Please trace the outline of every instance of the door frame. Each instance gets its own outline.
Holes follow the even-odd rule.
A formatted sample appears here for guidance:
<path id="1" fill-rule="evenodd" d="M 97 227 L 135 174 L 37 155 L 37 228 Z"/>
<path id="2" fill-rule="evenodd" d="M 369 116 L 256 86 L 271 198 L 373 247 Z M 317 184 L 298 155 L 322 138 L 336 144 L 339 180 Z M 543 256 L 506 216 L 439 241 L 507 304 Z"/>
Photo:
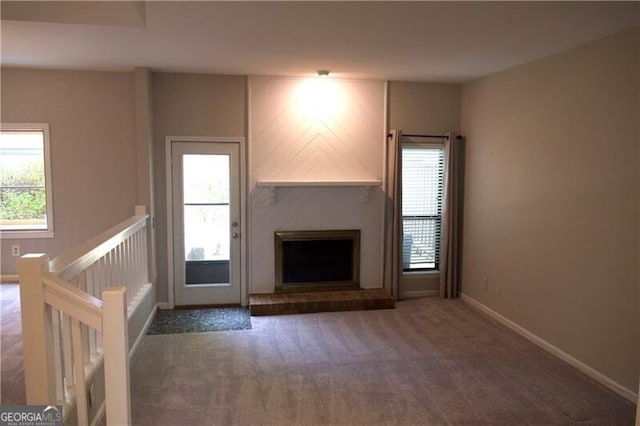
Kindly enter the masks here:
<path id="1" fill-rule="evenodd" d="M 246 146 L 244 137 L 216 137 L 182 136 L 165 136 L 165 173 L 167 226 L 166 230 L 167 240 L 167 271 L 168 293 L 168 308 L 173 309 L 175 305 L 174 255 L 173 220 L 173 188 L 172 181 L 173 177 L 172 164 L 172 142 L 223 143 L 234 143 L 239 145 L 240 181 L 240 275 L 240 301 L 242 306 L 247 306 L 247 295 L 246 276 L 247 254 L 248 215 L 246 213 Z"/>

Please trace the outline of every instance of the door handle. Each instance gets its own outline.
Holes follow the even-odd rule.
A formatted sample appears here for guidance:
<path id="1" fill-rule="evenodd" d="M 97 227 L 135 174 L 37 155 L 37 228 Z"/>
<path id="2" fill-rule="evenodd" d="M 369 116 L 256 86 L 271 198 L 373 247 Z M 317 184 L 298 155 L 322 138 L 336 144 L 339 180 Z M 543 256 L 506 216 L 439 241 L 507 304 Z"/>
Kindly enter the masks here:
<path id="1" fill-rule="evenodd" d="M 239 237 L 239 233 L 232 233 L 232 238 L 237 239 Z"/>

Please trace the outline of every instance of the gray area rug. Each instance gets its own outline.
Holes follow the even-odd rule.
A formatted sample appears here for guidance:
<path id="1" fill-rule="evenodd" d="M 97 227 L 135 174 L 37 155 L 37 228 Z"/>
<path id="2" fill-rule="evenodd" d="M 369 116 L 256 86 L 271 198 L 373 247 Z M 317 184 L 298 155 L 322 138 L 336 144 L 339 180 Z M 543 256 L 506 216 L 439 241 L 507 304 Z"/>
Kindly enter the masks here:
<path id="1" fill-rule="evenodd" d="M 147 334 L 152 335 L 188 333 L 220 331 L 239 330 L 244 330 L 251 329 L 251 320 L 248 308 L 232 307 L 226 307 L 224 308 L 209 308 L 187 309 L 159 310 L 153 320 Z"/>

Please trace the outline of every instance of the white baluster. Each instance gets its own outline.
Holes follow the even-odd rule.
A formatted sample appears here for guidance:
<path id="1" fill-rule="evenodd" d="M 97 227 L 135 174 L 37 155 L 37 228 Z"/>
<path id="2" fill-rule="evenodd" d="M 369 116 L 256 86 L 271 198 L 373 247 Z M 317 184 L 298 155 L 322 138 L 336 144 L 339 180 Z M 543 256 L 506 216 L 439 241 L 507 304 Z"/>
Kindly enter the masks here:
<path id="1" fill-rule="evenodd" d="M 133 285 L 131 290 L 137 295 L 140 289 L 141 284 L 140 265 L 141 260 L 139 251 L 140 249 L 139 245 L 140 245 L 139 231 L 132 236 L 132 243 L 133 247 L 132 252 L 132 259 L 131 266 L 132 281 Z"/>
<path id="2" fill-rule="evenodd" d="M 142 246 L 141 250 L 142 256 L 142 272 L 143 276 L 142 283 L 145 284 L 149 282 L 149 260 L 147 228 L 146 226 L 141 230 L 142 240 Z"/>
<path id="3" fill-rule="evenodd" d="M 94 276 L 97 263 L 93 263 L 86 271 L 86 275 L 87 287 L 88 293 L 94 296 L 98 297 L 100 296 L 96 296 L 96 288 L 95 280 Z M 89 347 L 90 359 L 93 361 L 97 355 L 97 348 L 96 337 L 97 331 L 93 329 L 89 329 Z"/>
<path id="4" fill-rule="evenodd" d="M 139 259 L 138 270 L 140 277 L 139 281 L 141 286 L 147 283 L 147 265 L 146 256 L 147 250 L 146 233 L 147 229 L 146 226 L 140 230 L 138 234 L 139 243 L 138 250 L 138 257 Z"/>
<path id="5" fill-rule="evenodd" d="M 75 382 L 75 387 L 76 407 L 79 425 L 88 425 L 88 408 L 86 390 L 86 384 L 84 367 L 82 341 L 82 333 L 80 321 L 73 319 L 71 321 L 72 336 L 74 376 Z"/>
<path id="6" fill-rule="evenodd" d="M 111 285 L 119 285 L 117 286 L 123 285 L 122 268 L 122 244 L 121 244 L 116 247 L 115 252 L 116 253 L 114 266 L 116 273 L 116 281 Z"/>
<path id="7" fill-rule="evenodd" d="M 83 364 L 89 364 L 91 359 L 90 356 L 91 352 L 89 338 L 89 328 L 86 324 L 81 324 L 81 339 L 83 359 Z"/>
<path id="8" fill-rule="evenodd" d="M 101 298 L 102 291 L 103 291 L 106 286 L 106 268 L 105 270 L 106 259 L 103 257 L 98 260 L 98 269 L 97 273 L 98 285 L 97 291 L 99 292 L 100 296 L 95 296 Z"/>
<path id="9" fill-rule="evenodd" d="M 72 345 L 71 324 L 71 320 L 68 315 L 63 313 L 62 316 L 62 343 L 63 355 L 65 394 L 73 393 L 73 356 Z"/>
<path id="10" fill-rule="evenodd" d="M 93 275 L 95 267 L 96 264 L 94 263 L 87 268 L 85 272 L 85 276 L 87 292 L 93 296 L 95 296 L 95 286 L 94 279 Z"/>
<path id="11" fill-rule="evenodd" d="M 136 232 L 132 237 L 134 244 L 132 255 L 133 261 L 131 265 L 134 285 L 134 290 L 137 295 L 140 290 L 141 286 L 143 277 L 142 278 L 141 269 L 142 260 L 140 250 L 141 252 L 141 236 L 140 231 Z"/>
<path id="12" fill-rule="evenodd" d="M 142 265 L 143 260 L 141 254 L 142 246 L 141 248 L 142 243 L 141 232 L 144 228 L 137 232 L 134 236 L 135 245 L 134 252 L 134 256 L 135 260 L 132 267 L 134 271 L 135 279 L 135 286 L 136 294 L 138 294 L 143 284 Z"/>
<path id="13" fill-rule="evenodd" d="M 86 292 L 88 292 L 86 278 L 86 270 L 81 272 L 78 275 L 78 288 Z"/>
<path id="14" fill-rule="evenodd" d="M 113 256 L 114 256 L 112 251 L 111 251 L 105 255 L 105 288 L 114 284 L 113 268 Z"/>
<path id="15" fill-rule="evenodd" d="M 134 290 L 135 282 L 135 278 L 132 270 L 133 258 L 133 244 L 132 237 L 128 237 L 123 243 L 123 266 L 125 281 L 123 285 L 127 288 L 127 292 L 132 299 L 137 294 Z"/>
<path id="16" fill-rule="evenodd" d="M 53 348 L 52 352 L 55 382 L 56 397 L 56 401 L 60 403 L 65 402 L 65 392 L 63 376 L 62 344 L 61 333 L 62 324 L 61 321 L 61 313 L 58 309 L 51 308 L 51 318 L 53 338 L 52 339 Z"/>

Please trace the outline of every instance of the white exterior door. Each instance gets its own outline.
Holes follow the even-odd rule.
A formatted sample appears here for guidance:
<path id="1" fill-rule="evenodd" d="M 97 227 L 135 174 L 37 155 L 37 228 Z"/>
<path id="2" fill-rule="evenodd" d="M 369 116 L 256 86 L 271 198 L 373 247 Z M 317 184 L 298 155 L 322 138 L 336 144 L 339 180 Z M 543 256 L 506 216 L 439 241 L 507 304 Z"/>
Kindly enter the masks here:
<path id="1" fill-rule="evenodd" d="M 240 150 L 238 142 L 193 142 L 171 141 L 173 240 L 173 261 L 175 306 L 241 304 L 240 269 Z"/>

